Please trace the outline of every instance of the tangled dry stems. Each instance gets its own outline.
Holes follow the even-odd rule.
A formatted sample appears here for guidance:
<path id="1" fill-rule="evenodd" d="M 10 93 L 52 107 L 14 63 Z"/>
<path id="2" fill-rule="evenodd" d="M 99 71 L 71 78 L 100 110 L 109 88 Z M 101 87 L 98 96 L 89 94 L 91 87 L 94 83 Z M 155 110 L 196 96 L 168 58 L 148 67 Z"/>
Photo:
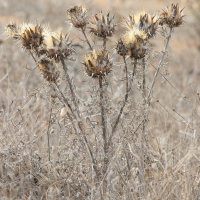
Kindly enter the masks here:
<path id="1" fill-rule="evenodd" d="M 82 71 L 85 71 L 89 92 L 86 100 L 81 99 L 72 78 L 68 62 L 76 52 L 70 39 L 62 33 L 51 33 L 40 25 L 29 24 L 18 27 L 14 24 L 8 24 L 7 31 L 9 36 L 21 42 L 22 47 L 33 56 L 36 62 L 36 70 L 40 70 L 42 85 L 28 95 L 30 102 L 18 108 L 12 108 L 12 115 L 7 117 L 8 108 L 1 112 L 2 119 L 1 140 L 6 146 L 0 150 L 1 163 L 0 168 L 0 191 L 2 198 L 7 199 L 130 199 L 198 199 L 200 193 L 199 186 L 200 182 L 199 175 L 199 161 L 198 157 L 199 147 L 199 135 L 189 140 L 181 135 L 176 138 L 170 126 L 174 126 L 174 120 L 168 119 L 160 119 L 158 115 L 153 115 L 153 111 L 159 112 L 156 105 L 152 104 L 154 86 L 161 69 L 173 28 L 181 25 L 183 21 L 178 5 L 172 4 L 168 11 L 162 11 L 160 18 L 143 12 L 129 17 L 130 21 L 124 20 L 128 27 L 126 31 L 116 43 L 116 51 L 122 58 L 125 76 L 120 71 L 119 75 L 115 72 L 116 64 L 115 60 L 109 55 L 110 51 L 107 47 L 108 39 L 116 33 L 117 27 L 114 21 L 114 17 L 104 17 L 102 13 L 94 16 L 94 21 L 90 24 L 87 14 L 88 10 L 80 6 L 76 6 L 68 10 L 68 18 L 75 28 L 81 30 L 90 48 L 83 59 Z M 156 72 L 151 87 L 147 86 L 149 56 L 152 52 L 148 48 L 151 39 L 159 29 L 159 24 L 163 26 L 167 25 L 170 29 L 168 33 L 164 32 L 166 27 L 161 28 L 163 37 L 167 40 Z M 111 91 L 110 82 L 113 82 L 113 76 L 117 81 L 117 85 L 123 85 L 123 95 L 122 99 L 116 99 Z M 87 36 L 87 27 L 102 43 L 102 47 L 98 49 L 92 45 Z M 182 126 L 174 128 L 177 132 L 181 129 L 186 128 L 186 133 L 195 134 L 196 127 L 189 122 L 179 122 Z M 161 134 L 159 128 L 164 123 L 168 124 L 165 132 L 170 135 L 165 138 L 165 145 L 158 139 Z M 135 84 L 138 89 L 138 99 L 133 99 L 133 88 Z M 170 114 L 158 99 L 157 104 Z M 37 108 L 39 114 L 33 113 Z M 88 48 L 84 46 L 84 50 Z"/>

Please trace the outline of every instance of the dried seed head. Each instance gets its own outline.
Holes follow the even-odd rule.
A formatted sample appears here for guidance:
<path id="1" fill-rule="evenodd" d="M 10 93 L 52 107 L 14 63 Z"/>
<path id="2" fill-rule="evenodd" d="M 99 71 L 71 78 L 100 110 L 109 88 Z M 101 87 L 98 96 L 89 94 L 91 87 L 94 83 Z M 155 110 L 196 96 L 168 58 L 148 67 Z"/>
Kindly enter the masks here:
<path id="1" fill-rule="evenodd" d="M 40 48 L 39 52 L 40 54 L 44 54 L 45 53 L 47 57 L 52 58 L 57 62 L 60 62 L 60 60 L 65 59 L 67 59 L 75 50 L 72 48 L 71 43 L 72 43 L 69 39 L 68 35 L 65 35 L 65 37 L 62 31 L 60 34 L 56 33 L 49 33 L 45 35 L 44 40 L 44 45 Z"/>
<path id="2" fill-rule="evenodd" d="M 122 39 L 120 38 L 118 42 L 116 47 L 117 53 L 121 56 L 126 56 L 128 52 L 128 50 L 124 43 Z"/>
<path id="3" fill-rule="evenodd" d="M 87 9 L 85 7 L 81 6 L 76 6 L 72 7 L 69 9 L 67 11 L 70 17 L 69 21 L 75 26 L 73 27 L 80 28 L 85 29 L 85 28 L 87 24 L 88 23 L 86 13 L 87 15 Z"/>
<path id="4" fill-rule="evenodd" d="M 105 17 L 102 14 L 102 12 L 100 12 L 98 17 L 97 13 L 94 17 L 93 15 L 93 21 L 94 21 L 91 26 L 90 29 L 91 29 L 90 32 L 99 37 L 103 38 L 107 37 L 111 37 L 115 31 L 115 28 L 116 24 L 114 22 L 114 15 L 110 20 L 110 13 L 107 14 L 107 17 L 105 21 Z"/>
<path id="5" fill-rule="evenodd" d="M 43 29 L 37 22 L 35 25 L 31 24 L 24 24 L 20 27 L 18 29 L 18 33 L 20 41 L 21 39 L 22 45 L 25 49 L 29 50 L 34 49 L 32 50 L 37 50 L 37 49 L 42 43 L 44 39 L 43 33 Z"/>
<path id="6" fill-rule="evenodd" d="M 84 58 L 84 64 L 86 68 L 85 68 L 88 75 L 94 78 L 98 77 L 99 76 L 104 76 L 109 74 L 107 73 L 110 73 L 112 65 L 112 64 L 109 59 L 108 51 L 107 51 L 103 49 L 100 49 L 96 51 L 94 50 L 90 52 L 88 52 Z"/>
<path id="7" fill-rule="evenodd" d="M 53 60 L 48 58 L 45 56 L 40 56 L 42 57 L 38 60 L 38 64 L 42 74 L 44 78 L 45 79 L 50 82 L 55 82 L 59 76 L 59 71 L 56 69 L 58 68 L 56 64 Z"/>
<path id="8" fill-rule="evenodd" d="M 17 24 L 11 23 L 7 25 L 6 28 L 5 27 L 7 33 L 9 37 L 11 37 L 15 39 L 19 39 L 19 31 L 17 26 L 15 25 Z"/>
<path id="9" fill-rule="evenodd" d="M 159 24 L 162 25 L 167 24 L 170 28 L 171 26 L 171 28 L 180 26 L 184 21 L 183 18 L 184 16 L 182 14 L 183 8 L 180 12 L 179 9 L 179 4 L 171 4 L 171 6 L 166 8 L 168 9 L 167 10 L 159 11 L 161 16 L 160 19 Z"/>
<path id="10" fill-rule="evenodd" d="M 144 11 L 143 11 L 139 13 L 134 15 L 135 14 L 129 15 L 129 20 L 127 21 L 124 17 L 125 23 L 126 21 L 126 26 L 128 29 L 129 30 L 133 28 L 133 27 L 137 27 L 139 30 L 143 30 L 147 35 L 148 39 L 154 36 L 155 36 L 157 28 L 158 28 L 158 16 L 154 15 L 152 16 Z"/>
<path id="11" fill-rule="evenodd" d="M 139 30 L 139 29 L 135 27 L 125 33 L 123 40 L 124 39 L 125 46 L 127 47 L 128 51 L 128 55 L 132 58 L 139 59 L 144 57 L 146 53 L 146 49 L 147 49 L 145 45 L 147 39 L 147 35 L 143 30 Z"/>

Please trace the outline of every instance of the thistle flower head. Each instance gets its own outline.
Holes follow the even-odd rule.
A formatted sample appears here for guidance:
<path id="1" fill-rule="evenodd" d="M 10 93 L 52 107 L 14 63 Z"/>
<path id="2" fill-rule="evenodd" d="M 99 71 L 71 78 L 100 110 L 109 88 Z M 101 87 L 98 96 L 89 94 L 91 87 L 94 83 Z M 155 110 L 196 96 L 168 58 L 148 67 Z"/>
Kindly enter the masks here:
<path id="1" fill-rule="evenodd" d="M 120 38 L 118 42 L 116 47 L 117 53 L 121 56 L 126 56 L 128 52 L 128 48 L 125 46 L 124 41 Z"/>
<path id="2" fill-rule="evenodd" d="M 127 47 L 128 51 L 128 55 L 132 58 L 139 59 L 144 57 L 146 53 L 146 48 L 145 44 L 147 39 L 147 35 L 143 30 L 139 30 L 139 29 L 135 27 L 125 33 L 123 40 L 124 39 L 125 46 Z"/>
<path id="3" fill-rule="evenodd" d="M 87 15 L 87 9 L 85 7 L 81 6 L 74 6 L 67 10 L 68 13 L 70 17 L 69 21 L 70 20 L 74 27 L 79 28 L 85 29 L 84 28 L 86 27 L 87 23 L 88 23 L 86 13 Z"/>
<path id="4" fill-rule="evenodd" d="M 97 36 L 101 38 L 111 37 L 115 31 L 115 28 L 116 24 L 114 22 L 114 15 L 111 19 L 110 17 L 110 13 L 108 13 L 106 19 L 105 18 L 102 14 L 102 12 L 100 12 L 98 17 L 97 13 L 94 17 L 93 15 L 93 21 L 94 21 L 91 26 L 90 29 L 91 29 L 90 32 Z"/>
<path id="5" fill-rule="evenodd" d="M 57 70 L 57 66 L 55 62 L 51 59 L 45 56 L 40 56 L 42 57 L 38 60 L 38 64 L 41 72 L 44 78 L 45 79 L 50 82 L 55 82 L 59 76 L 59 71 Z"/>
<path id="6" fill-rule="evenodd" d="M 74 50 L 71 45 L 72 42 L 70 41 L 68 35 L 64 35 L 64 34 L 62 31 L 60 34 L 56 33 L 47 33 L 44 38 L 44 45 L 40 48 L 40 52 L 41 54 L 45 53 L 47 57 L 52 58 L 54 58 L 55 61 L 58 62 L 63 59 L 67 59 L 74 51 Z"/>
<path id="7" fill-rule="evenodd" d="M 129 15 L 129 20 L 127 21 L 124 17 L 125 23 L 126 21 L 126 26 L 128 30 L 133 29 L 131 28 L 136 27 L 140 30 L 143 30 L 147 35 L 147 37 L 148 39 L 154 36 L 155 36 L 157 28 L 158 28 L 158 17 L 155 15 L 152 16 L 144 11 L 143 11 L 139 13 L 134 15 L 135 14 Z"/>
<path id="8" fill-rule="evenodd" d="M 110 73 L 112 65 L 109 58 L 108 51 L 107 51 L 103 49 L 100 49 L 96 51 L 94 50 L 90 52 L 88 52 L 84 58 L 84 64 L 86 68 L 85 68 L 88 75 L 94 78 L 98 77 L 99 76 L 104 76 L 109 74 L 107 73 Z"/>
<path id="9" fill-rule="evenodd" d="M 167 24 L 170 28 L 171 26 L 171 28 L 180 26 L 184 21 L 183 18 L 184 16 L 182 14 L 183 9 L 181 10 L 179 10 L 179 4 L 171 4 L 171 6 L 166 8 L 168 9 L 167 10 L 159 11 L 161 16 L 160 19 L 159 24 L 162 25 Z"/>
<path id="10" fill-rule="evenodd" d="M 18 34 L 19 30 L 17 29 L 20 29 L 16 26 L 17 25 L 13 23 L 9 23 L 5 28 L 7 33 L 9 37 L 11 37 L 15 39 L 19 39 L 19 32 Z"/>
<path id="11" fill-rule="evenodd" d="M 37 49 L 42 43 L 44 39 L 43 33 L 43 29 L 37 22 L 35 25 L 28 23 L 30 24 L 24 24 L 18 28 L 18 32 L 19 38 L 21 41 L 24 48 L 29 50 L 33 49 Z"/>

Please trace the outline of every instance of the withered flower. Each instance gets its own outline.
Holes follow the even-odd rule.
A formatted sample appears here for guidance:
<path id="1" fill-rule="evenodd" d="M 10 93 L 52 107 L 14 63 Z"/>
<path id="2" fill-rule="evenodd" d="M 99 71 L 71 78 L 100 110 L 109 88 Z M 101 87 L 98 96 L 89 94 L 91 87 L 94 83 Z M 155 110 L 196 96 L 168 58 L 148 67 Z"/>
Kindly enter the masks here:
<path id="1" fill-rule="evenodd" d="M 128 55 L 132 58 L 139 59 L 144 57 L 146 53 L 147 47 L 146 49 L 145 43 L 146 45 L 147 35 L 143 30 L 139 30 L 138 28 L 132 28 L 131 30 L 127 31 L 125 35 L 124 36 L 124 42 L 128 50 Z"/>
<path id="2" fill-rule="evenodd" d="M 103 49 L 100 49 L 96 51 L 94 50 L 90 52 L 88 52 L 84 58 L 84 64 L 86 68 L 85 68 L 88 75 L 94 78 L 98 77 L 99 76 L 104 76 L 111 72 L 112 63 L 111 63 L 109 58 L 108 51 L 107 51 Z"/>
<path id="3" fill-rule="evenodd" d="M 179 4 L 171 4 L 171 6 L 166 8 L 168 9 L 167 10 L 159 11 L 161 16 L 160 19 L 159 24 L 162 25 L 167 24 L 170 28 L 171 26 L 171 28 L 180 26 L 184 21 L 183 18 L 184 16 L 182 14 L 183 9 L 179 11 Z"/>
<path id="4" fill-rule="evenodd" d="M 41 56 L 41 57 L 38 61 L 38 65 L 43 76 L 43 78 L 50 82 L 55 82 L 59 76 L 59 71 L 56 69 L 58 68 L 56 64 L 52 59 L 48 58 L 45 56 Z"/>
<path id="5" fill-rule="evenodd" d="M 137 27 L 139 30 L 143 30 L 147 35 L 147 37 L 148 39 L 154 36 L 155 36 L 157 28 L 158 28 L 158 16 L 154 15 L 152 16 L 144 11 L 139 13 L 134 15 L 135 14 L 129 15 L 129 20 L 127 21 L 124 17 L 125 23 L 126 21 L 126 26 L 128 29 L 129 30 L 133 28 L 133 27 Z"/>
<path id="6" fill-rule="evenodd" d="M 20 41 L 21 39 L 22 45 L 25 49 L 30 50 L 34 49 L 35 50 L 41 45 L 44 39 L 43 33 L 43 29 L 40 25 L 36 24 L 35 25 L 31 24 L 23 24 L 18 30 L 19 37 Z"/>
<path id="7" fill-rule="evenodd" d="M 110 20 L 110 13 L 107 14 L 106 21 L 105 18 L 102 14 L 102 12 L 98 14 L 100 15 L 98 17 L 97 13 L 94 17 L 93 15 L 93 21 L 94 21 L 91 26 L 90 29 L 91 29 L 90 32 L 97 36 L 101 38 L 111 37 L 115 31 L 115 28 L 116 24 L 114 22 L 114 15 Z"/>
<path id="8" fill-rule="evenodd" d="M 128 50 L 124 43 L 122 39 L 120 38 L 118 42 L 116 47 L 117 53 L 121 56 L 126 56 L 128 52 Z"/>
<path id="9" fill-rule="evenodd" d="M 87 9 L 85 7 L 81 6 L 74 6 L 67 10 L 68 13 L 70 17 L 69 21 L 70 20 L 74 27 L 79 28 L 85 29 L 84 28 L 86 27 L 87 23 L 88 23 L 86 13 L 87 15 Z"/>
<path id="10" fill-rule="evenodd" d="M 37 49 L 42 43 L 44 39 L 43 33 L 43 29 L 37 22 L 35 25 L 28 23 L 30 24 L 24 24 L 18 27 L 14 24 L 11 23 L 6 26 L 6 30 L 9 36 L 15 39 L 20 40 L 21 40 L 22 46 L 24 48 L 28 50 L 37 50 Z"/>
<path id="11" fill-rule="evenodd" d="M 39 52 L 42 54 L 44 54 L 45 53 L 47 57 L 52 58 L 57 62 L 59 62 L 63 59 L 68 59 L 69 56 L 75 51 L 72 47 L 71 43 L 73 42 L 69 41 L 69 37 L 68 35 L 64 35 L 62 31 L 60 34 L 56 33 L 51 34 L 51 33 L 45 35 L 44 42 L 43 46 L 41 47 Z"/>

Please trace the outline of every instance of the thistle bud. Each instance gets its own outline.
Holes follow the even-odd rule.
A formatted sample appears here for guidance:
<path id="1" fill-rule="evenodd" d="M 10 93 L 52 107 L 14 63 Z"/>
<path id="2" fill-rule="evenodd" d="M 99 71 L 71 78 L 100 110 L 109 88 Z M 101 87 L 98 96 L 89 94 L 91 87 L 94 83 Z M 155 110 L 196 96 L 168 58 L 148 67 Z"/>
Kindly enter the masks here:
<path id="1" fill-rule="evenodd" d="M 11 37 L 15 39 L 19 39 L 19 31 L 17 26 L 15 25 L 17 24 L 11 23 L 6 26 L 6 31 L 9 37 Z"/>
<path id="2" fill-rule="evenodd" d="M 101 14 L 100 12 L 98 17 L 97 13 L 94 17 L 93 15 L 93 20 L 94 22 L 92 24 L 90 30 L 91 28 L 90 32 L 97 36 L 101 38 L 111 37 L 115 31 L 115 28 L 116 24 L 114 22 L 114 15 L 110 20 L 110 13 L 107 14 L 107 18 L 105 19 L 106 18 L 102 15 L 102 11 Z"/>
<path id="3" fill-rule="evenodd" d="M 168 9 L 167 10 L 159 11 L 161 16 L 160 19 L 159 24 L 162 25 L 167 24 L 170 28 L 171 26 L 171 28 L 180 26 L 184 21 L 183 18 L 184 16 L 182 14 L 183 8 L 180 12 L 179 9 L 179 4 L 171 4 L 171 6 L 166 8 Z"/>
<path id="4" fill-rule="evenodd" d="M 47 57 L 52 58 L 57 62 L 60 62 L 60 60 L 65 59 L 67 59 L 75 50 L 72 48 L 71 43 L 72 43 L 69 39 L 68 35 L 65 35 L 65 37 L 62 31 L 60 34 L 55 33 L 53 34 L 47 34 L 45 35 L 44 44 L 40 49 L 39 51 L 41 54 L 45 53 Z"/>
<path id="5" fill-rule="evenodd" d="M 154 15 L 152 16 L 144 11 L 139 13 L 134 15 L 135 14 L 129 15 L 129 20 L 127 21 L 124 17 L 124 19 L 126 23 L 126 27 L 129 31 L 130 30 L 134 27 L 136 27 L 140 30 L 144 31 L 147 35 L 147 39 L 151 38 L 151 37 L 155 36 L 157 28 L 158 28 L 158 16 Z"/>
<path id="6" fill-rule="evenodd" d="M 41 72 L 44 78 L 45 79 L 50 82 L 55 82 L 59 76 L 59 71 L 56 69 L 58 68 L 56 64 L 53 60 L 46 57 L 47 56 L 43 56 L 38 60 L 38 64 Z"/>
<path id="7" fill-rule="evenodd" d="M 103 49 L 99 49 L 98 51 L 93 50 L 93 51 L 87 53 L 84 59 L 84 64 L 86 68 L 85 68 L 88 75 L 94 78 L 98 77 L 99 76 L 103 76 L 108 75 L 111 71 L 112 64 L 109 59 L 108 51 L 107 51 Z"/>
<path id="8" fill-rule="evenodd" d="M 147 36 L 144 31 L 138 29 L 138 28 L 134 28 L 126 32 L 126 34 L 124 36 L 124 41 L 126 46 L 128 50 L 128 55 L 132 58 L 139 59 L 144 57 L 146 53 L 146 49 L 147 49 L 145 45 L 147 38 Z"/>
<path id="9" fill-rule="evenodd" d="M 87 9 L 85 7 L 81 6 L 75 6 L 73 7 L 72 7 L 69 9 L 67 11 L 70 17 L 69 21 L 71 21 L 71 22 L 75 28 L 80 28 L 85 29 L 85 28 L 87 24 L 88 23 L 86 13 L 87 15 Z"/>
<path id="10" fill-rule="evenodd" d="M 128 50 L 124 43 L 122 39 L 120 38 L 118 42 L 116 47 L 117 53 L 121 56 L 126 56 L 128 52 Z"/>

